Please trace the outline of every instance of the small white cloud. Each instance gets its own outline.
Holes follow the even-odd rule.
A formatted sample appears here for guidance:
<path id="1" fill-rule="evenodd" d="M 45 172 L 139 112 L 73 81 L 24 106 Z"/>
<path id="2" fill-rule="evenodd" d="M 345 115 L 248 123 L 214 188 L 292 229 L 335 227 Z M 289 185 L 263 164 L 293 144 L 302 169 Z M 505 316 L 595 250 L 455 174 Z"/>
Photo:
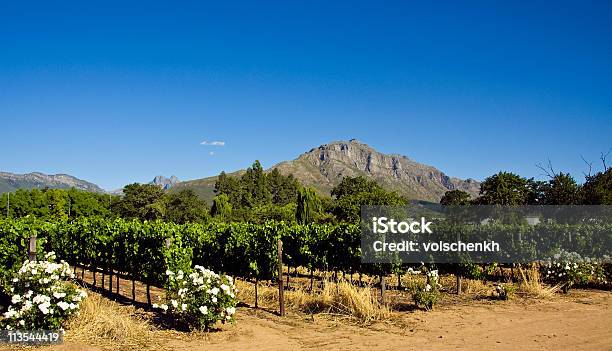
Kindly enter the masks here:
<path id="1" fill-rule="evenodd" d="M 201 145 L 212 146 L 225 146 L 225 141 L 207 141 L 205 140 L 200 143 Z"/>
<path id="2" fill-rule="evenodd" d="M 215 155 L 216 154 L 212 151 L 210 151 L 209 154 L 211 156 Z"/>

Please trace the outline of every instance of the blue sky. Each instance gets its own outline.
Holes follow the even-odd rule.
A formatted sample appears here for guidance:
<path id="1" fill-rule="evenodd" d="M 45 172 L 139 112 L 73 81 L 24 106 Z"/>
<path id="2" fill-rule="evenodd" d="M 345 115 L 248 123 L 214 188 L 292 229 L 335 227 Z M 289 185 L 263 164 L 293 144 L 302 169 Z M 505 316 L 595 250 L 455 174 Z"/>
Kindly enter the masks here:
<path id="1" fill-rule="evenodd" d="M 536 177 L 541 173 L 534 165 L 550 158 L 556 169 L 569 171 L 581 181 L 586 168 L 580 156 L 594 161 L 612 147 L 612 6 L 610 2 L 457 2 L 437 2 L 433 6 L 415 2 L 303 1 L 263 2 L 124 2 L 43 2 L 13 1 L 0 6 L 0 170 L 14 172 L 68 173 L 113 190 L 133 181 L 146 182 L 158 174 L 193 179 L 243 168 L 259 158 L 266 168 L 329 141 L 356 138 L 383 152 L 404 154 L 417 161 L 433 165 L 453 176 L 481 179 L 502 169 Z M 224 141 L 226 145 L 200 145 L 204 141 Z"/>

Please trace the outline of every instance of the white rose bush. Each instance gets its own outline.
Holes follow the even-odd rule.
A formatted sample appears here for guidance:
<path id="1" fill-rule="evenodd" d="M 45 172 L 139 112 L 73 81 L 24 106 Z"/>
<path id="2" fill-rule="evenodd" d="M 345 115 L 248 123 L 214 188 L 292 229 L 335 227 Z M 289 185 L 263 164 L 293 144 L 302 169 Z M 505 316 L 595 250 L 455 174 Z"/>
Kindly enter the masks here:
<path id="1" fill-rule="evenodd" d="M 39 329 L 54 330 L 61 329 L 64 323 L 69 317 L 78 312 L 83 299 L 87 297 L 87 293 L 69 281 L 73 276 L 70 266 L 65 262 L 55 263 L 55 255 L 52 251 L 45 255 L 45 259 L 40 261 L 25 261 L 11 281 L 11 287 L 9 292 L 11 296 L 11 304 L 0 323 L 2 327 L 9 330 L 22 329 Z"/>
<path id="2" fill-rule="evenodd" d="M 570 288 L 576 285 L 584 285 L 590 283 L 604 286 L 609 284 L 609 280 L 606 273 L 605 264 L 610 261 L 609 257 L 599 260 L 589 258 L 580 256 L 579 253 L 562 251 L 555 255 L 542 266 L 542 272 L 545 280 L 550 283 L 559 284 L 563 292 L 568 292 Z"/>
<path id="3" fill-rule="evenodd" d="M 217 322 L 225 323 L 234 321 L 237 302 L 236 295 L 237 291 L 233 280 L 230 276 L 218 274 L 201 266 L 197 266 L 189 272 L 173 272 L 169 270 L 166 273 L 169 282 L 166 299 L 163 304 L 154 304 L 153 307 L 172 315 L 176 320 L 185 324 L 191 328 L 200 329 L 208 329 Z"/>
<path id="4" fill-rule="evenodd" d="M 421 307 L 428 311 L 433 309 L 439 298 L 441 285 L 439 283 L 439 279 L 438 270 L 431 270 L 426 272 L 427 281 L 425 285 L 416 285 L 411 288 L 415 304 L 419 307 Z"/>

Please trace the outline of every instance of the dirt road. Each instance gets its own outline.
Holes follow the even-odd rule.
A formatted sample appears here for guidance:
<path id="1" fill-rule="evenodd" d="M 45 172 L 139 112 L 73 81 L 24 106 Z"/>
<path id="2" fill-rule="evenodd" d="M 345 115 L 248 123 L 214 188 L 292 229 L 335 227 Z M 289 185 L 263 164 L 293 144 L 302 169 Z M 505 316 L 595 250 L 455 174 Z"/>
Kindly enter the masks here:
<path id="1" fill-rule="evenodd" d="M 273 315 L 262 312 L 247 311 L 241 315 L 237 326 L 228 327 L 224 332 L 212 334 L 209 342 L 195 341 L 174 341 L 167 343 L 170 348 L 180 350 L 409 350 L 612 350 L 612 292 L 577 291 L 569 296 L 550 301 L 475 302 L 471 305 L 450 306 L 431 312 L 414 311 L 402 313 L 398 325 L 379 324 L 365 328 L 326 319 L 316 319 L 294 317 L 283 320 Z"/>

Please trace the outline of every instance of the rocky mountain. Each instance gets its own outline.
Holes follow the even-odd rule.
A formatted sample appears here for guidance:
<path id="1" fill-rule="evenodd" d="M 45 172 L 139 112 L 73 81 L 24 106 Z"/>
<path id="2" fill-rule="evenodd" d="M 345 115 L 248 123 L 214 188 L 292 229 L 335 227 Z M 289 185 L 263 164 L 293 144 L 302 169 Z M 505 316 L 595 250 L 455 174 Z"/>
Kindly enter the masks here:
<path id="1" fill-rule="evenodd" d="M 165 190 L 169 189 L 176 184 L 180 182 L 178 178 L 177 177 L 173 175 L 169 178 L 167 178 L 161 175 L 157 175 L 149 184 L 152 184 L 160 186 Z"/>
<path id="2" fill-rule="evenodd" d="M 416 162 L 405 156 L 394 154 L 384 154 L 356 140 L 337 141 L 314 148 L 300 156 L 295 160 L 282 162 L 271 167 L 268 171 L 277 168 L 282 174 L 292 174 L 304 185 L 312 186 L 322 194 L 329 195 L 332 188 L 340 182 L 343 177 L 360 175 L 374 180 L 389 190 L 395 190 L 400 194 L 412 199 L 438 202 L 447 190 L 459 189 L 468 192 L 473 196 L 477 196 L 480 188 L 480 183 L 472 179 L 463 180 L 449 176 L 434 167 Z M 215 196 L 213 191 L 216 177 L 210 177 L 177 184 L 173 189 L 191 188 L 203 198 L 209 202 Z M 232 175 L 239 175 L 244 171 L 238 171 Z"/>
<path id="3" fill-rule="evenodd" d="M 6 172 L 0 172 L 0 193 L 14 191 L 18 189 L 30 189 L 37 188 L 41 189 L 46 188 L 54 188 L 65 189 L 74 188 L 86 191 L 104 193 L 105 191 L 95 184 L 82 180 L 70 175 L 64 174 L 59 174 L 49 175 L 38 172 L 23 174 L 17 174 Z"/>
<path id="4" fill-rule="evenodd" d="M 438 202 L 446 191 L 457 189 L 465 191 L 475 196 L 479 193 L 480 183 L 472 179 L 463 180 L 449 176 L 434 167 L 416 162 L 405 156 L 394 154 L 384 154 L 356 140 L 339 141 L 319 146 L 301 155 L 296 160 L 283 162 L 271 167 L 276 168 L 284 174 L 293 174 L 302 184 L 311 186 L 326 194 L 345 177 L 363 176 L 374 180 L 389 190 L 394 190 L 408 198 Z"/>

